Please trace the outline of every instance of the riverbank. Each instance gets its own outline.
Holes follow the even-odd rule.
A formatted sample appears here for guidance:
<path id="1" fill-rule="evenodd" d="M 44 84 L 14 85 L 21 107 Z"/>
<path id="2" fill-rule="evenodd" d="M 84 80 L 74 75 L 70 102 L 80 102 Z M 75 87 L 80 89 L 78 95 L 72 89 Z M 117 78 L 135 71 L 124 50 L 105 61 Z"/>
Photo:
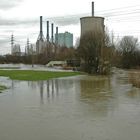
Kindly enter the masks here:
<path id="1" fill-rule="evenodd" d="M 131 70 L 127 73 L 129 74 L 129 78 L 130 84 L 131 82 L 133 86 L 140 88 L 140 70 Z"/>
<path id="2" fill-rule="evenodd" d="M 80 72 L 60 72 L 46 71 L 42 71 L 26 70 L 0 70 L 0 76 L 3 76 L 8 77 L 13 80 L 18 80 L 33 81 L 42 80 L 46 80 L 54 78 L 64 77 L 73 76 L 80 75 Z"/>

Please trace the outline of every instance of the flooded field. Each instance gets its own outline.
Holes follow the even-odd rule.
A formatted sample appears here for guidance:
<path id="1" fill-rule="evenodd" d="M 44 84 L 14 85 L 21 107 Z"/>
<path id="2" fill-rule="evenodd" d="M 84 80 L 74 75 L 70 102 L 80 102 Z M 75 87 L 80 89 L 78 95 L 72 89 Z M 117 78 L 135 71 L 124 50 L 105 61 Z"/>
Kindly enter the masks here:
<path id="1" fill-rule="evenodd" d="M 13 81 L 3 77 L 0 78 L 0 82 L 8 86 L 10 88 L 0 94 L 0 140 L 69 140 L 138 140 L 140 137 L 139 128 L 140 130 L 140 89 L 133 87 L 128 81 L 127 73 L 123 71 L 119 71 L 108 77 L 102 76 L 80 76 L 64 78 L 54 79 L 47 81 L 30 82 L 22 81 Z"/>
<path id="2" fill-rule="evenodd" d="M 60 67 L 48 67 L 45 65 L 32 65 L 28 64 L 30 65 L 24 64 L 0 64 L 0 70 L 3 69 L 7 69 L 5 70 L 9 69 L 8 70 L 12 69 L 25 70 L 37 70 L 42 71 L 40 70 L 45 71 L 70 71 L 70 72 L 73 70 L 65 70 Z"/>

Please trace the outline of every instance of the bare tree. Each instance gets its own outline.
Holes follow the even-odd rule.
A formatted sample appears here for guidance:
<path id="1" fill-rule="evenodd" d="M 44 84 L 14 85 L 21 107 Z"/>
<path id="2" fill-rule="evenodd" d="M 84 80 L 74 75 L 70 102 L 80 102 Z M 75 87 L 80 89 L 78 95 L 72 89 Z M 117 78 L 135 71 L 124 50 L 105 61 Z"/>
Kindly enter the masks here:
<path id="1" fill-rule="evenodd" d="M 120 51 L 124 54 L 128 53 L 132 54 L 136 49 L 138 45 L 138 39 L 133 37 L 134 36 L 124 36 L 121 40 L 119 44 L 119 47 Z"/>
<path id="2" fill-rule="evenodd" d="M 80 41 L 79 46 L 77 50 L 79 56 L 83 61 L 84 63 L 83 70 L 89 73 L 97 73 L 98 71 L 99 64 L 99 60 L 101 56 L 101 49 L 104 45 L 104 34 L 100 32 L 92 33 L 94 32 L 89 32 L 87 33 L 80 38 Z"/>
<path id="3" fill-rule="evenodd" d="M 125 68 L 130 68 L 134 66 L 135 64 L 136 51 L 139 44 L 138 43 L 138 39 L 133 37 L 134 36 L 125 36 L 120 40 L 119 45 L 119 50 L 121 53 L 121 58 L 122 56 L 121 63 L 122 67 Z"/>

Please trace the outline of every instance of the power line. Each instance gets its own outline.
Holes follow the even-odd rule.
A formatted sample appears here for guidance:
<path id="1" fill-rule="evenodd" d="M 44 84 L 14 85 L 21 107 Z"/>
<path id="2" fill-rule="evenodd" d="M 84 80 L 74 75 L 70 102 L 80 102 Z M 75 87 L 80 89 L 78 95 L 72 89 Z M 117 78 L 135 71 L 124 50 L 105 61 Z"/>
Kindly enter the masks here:
<path id="1" fill-rule="evenodd" d="M 133 8 L 140 7 L 140 5 L 134 5 L 132 6 L 122 7 L 111 9 L 107 10 L 97 11 L 99 14 L 99 12 L 103 12 L 103 13 L 107 11 L 108 13 L 108 11 L 112 11 L 120 9 L 128 9 Z"/>

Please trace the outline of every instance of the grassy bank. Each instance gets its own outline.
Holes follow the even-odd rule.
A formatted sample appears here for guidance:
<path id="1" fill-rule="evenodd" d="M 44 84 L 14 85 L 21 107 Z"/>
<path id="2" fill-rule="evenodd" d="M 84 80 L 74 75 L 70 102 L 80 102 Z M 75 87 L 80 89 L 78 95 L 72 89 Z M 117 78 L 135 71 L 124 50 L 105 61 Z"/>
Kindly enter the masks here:
<path id="1" fill-rule="evenodd" d="M 130 71 L 129 72 L 129 78 L 130 84 L 131 82 L 133 86 L 140 88 L 140 71 L 138 70 L 132 70 Z"/>
<path id="2" fill-rule="evenodd" d="M 1 94 L 3 90 L 7 89 L 7 87 L 3 85 L 0 85 L 0 92 Z"/>
<path id="3" fill-rule="evenodd" d="M 32 81 L 43 80 L 47 80 L 53 78 L 57 78 L 62 77 L 73 76 L 81 74 L 78 72 L 57 72 L 45 71 L 41 71 L 25 70 L 0 70 L 0 76 L 3 76 L 11 78 L 9 79 L 20 80 Z"/>
<path id="4" fill-rule="evenodd" d="M 0 67 L 0 69 L 20 69 L 20 67 Z"/>

